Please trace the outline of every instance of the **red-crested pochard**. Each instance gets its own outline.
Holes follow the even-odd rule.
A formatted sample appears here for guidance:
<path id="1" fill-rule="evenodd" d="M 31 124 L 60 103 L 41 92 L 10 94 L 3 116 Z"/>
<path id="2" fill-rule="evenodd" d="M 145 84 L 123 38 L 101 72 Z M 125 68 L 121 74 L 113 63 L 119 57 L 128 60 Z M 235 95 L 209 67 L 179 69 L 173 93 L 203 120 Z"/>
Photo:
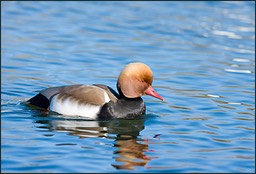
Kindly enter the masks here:
<path id="1" fill-rule="evenodd" d="M 34 105 L 60 114 L 72 116 L 81 116 L 90 119 L 101 119 L 124 118 L 132 119 L 137 116 L 145 114 L 146 108 L 141 96 L 145 94 L 155 97 L 161 100 L 164 100 L 159 94 L 155 92 L 151 85 L 153 80 L 153 74 L 150 68 L 143 63 L 136 62 L 126 65 L 119 75 L 117 83 L 117 87 L 119 94 L 117 93 L 111 88 L 105 85 L 98 84 L 88 85 L 81 85 L 83 84 L 67 86 L 53 87 L 45 89 L 35 96 L 27 101 L 28 104 Z"/>

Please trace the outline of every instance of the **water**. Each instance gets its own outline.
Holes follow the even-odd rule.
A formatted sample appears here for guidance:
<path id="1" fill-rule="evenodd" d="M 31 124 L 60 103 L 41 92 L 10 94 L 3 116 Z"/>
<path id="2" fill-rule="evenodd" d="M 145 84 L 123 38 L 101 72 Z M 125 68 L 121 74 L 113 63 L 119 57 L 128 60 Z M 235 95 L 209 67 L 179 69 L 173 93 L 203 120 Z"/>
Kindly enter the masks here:
<path id="1" fill-rule="evenodd" d="M 2 135 L 1 152 L 1 172 L 171 172 L 255 172 L 255 21 L 255 2 L 109 2 L 14 2 L 1 2 L 2 27 L 1 36 L 1 131 Z M 143 97 L 147 107 L 147 115 L 140 119 L 134 120 L 90 121 L 77 118 L 64 117 L 56 114 L 48 114 L 41 111 L 26 107 L 22 103 L 44 88 L 62 85 L 103 83 L 115 89 L 116 79 L 124 65 L 134 61 L 141 61 L 149 65 L 154 73 L 153 87 L 165 98 L 165 103 L 148 96 Z"/>

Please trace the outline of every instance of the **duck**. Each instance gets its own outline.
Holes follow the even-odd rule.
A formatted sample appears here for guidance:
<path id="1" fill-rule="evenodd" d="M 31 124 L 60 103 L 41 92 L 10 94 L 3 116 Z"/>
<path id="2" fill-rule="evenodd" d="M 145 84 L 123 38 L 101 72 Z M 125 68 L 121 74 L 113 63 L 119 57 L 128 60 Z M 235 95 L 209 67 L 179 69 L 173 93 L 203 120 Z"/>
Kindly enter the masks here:
<path id="1" fill-rule="evenodd" d="M 105 120 L 117 118 L 134 119 L 142 115 L 145 115 L 146 107 L 142 97 L 144 95 L 148 95 L 163 101 L 163 97 L 158 94 L 152 87 L 153 77 L 153 73 L 149 66 L 141 62 L 134 62 L 126 65 L 120 73 L 116 84 L 117 92 L 107 85 L 99 84 L 86 85 L 82 84 L 52 87 L 41 90 L 38 94 L 31 98 L 25 102 L 29 105 L 35 106 L 47 111 L 51 111 L 61 115 L 72 116 L 77 116 L 94 120 Z"/>

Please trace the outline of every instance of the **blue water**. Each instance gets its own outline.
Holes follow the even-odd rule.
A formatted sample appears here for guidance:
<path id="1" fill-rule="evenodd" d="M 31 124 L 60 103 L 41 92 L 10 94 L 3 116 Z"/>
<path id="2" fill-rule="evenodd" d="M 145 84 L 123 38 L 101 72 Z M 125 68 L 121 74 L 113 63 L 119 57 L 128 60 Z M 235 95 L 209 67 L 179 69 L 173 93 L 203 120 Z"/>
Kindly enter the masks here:
<path id="1" fill-rule="evenodd" d="M 35 2 L 13 2 L 1 2 L 1 141 L 1 172 L 8 172 L 202 172 L 255 172 L 255 2 L 142 2 Z M 142 119 L 132 120 L 90 121 L 79 118 L 72 118 L 29 108 L 22 103 L 44 88 L 62 85 L 103 83 L 115 89 L 116 79 L 124 65 L 134 61 L 140 61 L 149 65 L 154 73 L 153 88 L 165 98 L 164 102 L 148 96 L 143 97 L 147 107 L 147 113 Z"/>

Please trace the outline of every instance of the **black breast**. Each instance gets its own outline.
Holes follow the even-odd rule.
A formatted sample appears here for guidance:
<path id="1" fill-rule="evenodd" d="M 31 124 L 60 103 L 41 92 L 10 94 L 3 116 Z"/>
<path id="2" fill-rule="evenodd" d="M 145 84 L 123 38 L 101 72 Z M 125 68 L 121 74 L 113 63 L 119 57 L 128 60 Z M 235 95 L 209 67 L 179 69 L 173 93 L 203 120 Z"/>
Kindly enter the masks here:
<path id="1" fill-rule="evenodd" d="M 135 116 L 139 116 L 145 114 L 146 108 L 146 107 L 141 97 L 133 99 L 123 98 L 122 98 L 118 100 L 115 102 L 111 101 L 103 105 L 103 106 L 98 116 L 99 119 L 105 119 L 120 118 L 133 119 L 137 117 Z"/>

